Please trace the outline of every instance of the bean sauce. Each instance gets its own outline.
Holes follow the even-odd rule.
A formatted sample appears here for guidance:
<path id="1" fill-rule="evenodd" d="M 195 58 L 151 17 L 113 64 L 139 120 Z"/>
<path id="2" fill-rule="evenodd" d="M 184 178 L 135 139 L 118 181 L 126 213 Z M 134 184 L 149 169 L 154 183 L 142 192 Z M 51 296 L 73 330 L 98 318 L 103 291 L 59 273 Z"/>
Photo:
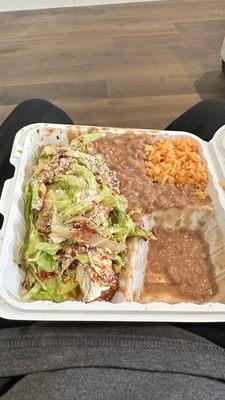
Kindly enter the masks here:
<path id="1" fill-rule="evenodd" d="M 200 230 L 176 229 L 163 229 L 159 227 L 154 229 L 154 234 L 157 240 L 149 242 L 149 249 L 147 259 L 147 265 L 145 273 L 143 293 L 153 292 L 155 283 L 151 276 L 157 276 L 157 273 L 164 277 L 163 289 L 173 295 L 181 294 L 185 298 L 201 302 L 207 300 L 215 294 L 216 290 L 215 280 L 213 266 L 210 259 L 209 247 Z M 160 283 L 155 288 L 160 289 Z"/>

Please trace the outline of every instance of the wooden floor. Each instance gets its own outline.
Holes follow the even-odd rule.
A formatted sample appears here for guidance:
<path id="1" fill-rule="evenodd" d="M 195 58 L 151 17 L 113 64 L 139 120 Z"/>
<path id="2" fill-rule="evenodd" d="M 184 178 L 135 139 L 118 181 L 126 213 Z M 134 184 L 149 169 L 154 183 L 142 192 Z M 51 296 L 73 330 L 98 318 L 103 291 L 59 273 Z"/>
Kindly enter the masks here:
<path id="1" fill-rule="evenodd" d="M 216 97 L 225 98 L 225 80 L 221 71 L 220 51 L 225 32 L 225 0 L 171 0 L 159 2 L 75 8 L 7 13 L 0 13 L 0 122 L 17 103 L 27 98 L 38 97 L 49 99 L 69 113 L 75 123 L 154 128 L 163 128 L 180 113 L 201 99 Z"/>

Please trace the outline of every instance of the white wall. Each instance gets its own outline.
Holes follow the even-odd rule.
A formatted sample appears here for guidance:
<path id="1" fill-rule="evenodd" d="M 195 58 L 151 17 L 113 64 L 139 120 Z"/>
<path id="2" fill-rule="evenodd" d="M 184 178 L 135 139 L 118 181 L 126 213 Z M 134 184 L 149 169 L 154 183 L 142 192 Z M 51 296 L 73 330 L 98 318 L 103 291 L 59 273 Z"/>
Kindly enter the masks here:
<path id="1" fill-rule="evenodd" d="M 161 1 L 159 0 L 0 0 L 0 11 L 8 11 L 21 10 L 36 9 L 49 8 L 60 7 L 79 6 L 96 5 L 105 4 L 128 3 L 134 2 L 155 1 Z"/>

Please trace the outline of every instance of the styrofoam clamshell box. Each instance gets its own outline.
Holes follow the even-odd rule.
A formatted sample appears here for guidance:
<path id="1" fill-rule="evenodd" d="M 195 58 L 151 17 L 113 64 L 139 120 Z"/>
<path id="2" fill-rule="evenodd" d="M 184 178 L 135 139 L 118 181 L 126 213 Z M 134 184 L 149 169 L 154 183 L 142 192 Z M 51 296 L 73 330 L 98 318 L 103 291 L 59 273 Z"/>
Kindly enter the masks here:
<path id="1" fill-rule="evenodd" d="M 78 134 L 91 132 L 95 127 L 68 125 L 61 125 L 41 123 L 27 126 L 20 130 L 15 137 L 10 160 L 15 167 L 14 177 L 5 182 L 0 202 L 0 211 L 4 217 L 4 222 L 0 234 L 0 297 L 0 317 L 11 319 L 31 320 L 106 321 L 149 321 L 198 322 L 225 321 L 225 193 L 224 189 L 225 175 L 225 126 L 219 129 L 212 140 L 208 143 L 189 133 L 181 132 L 135 129 L 129 129 L 129 133 L 138 134 L 143 132 L 152 135 L 161 135 L 165 137 L 187 136 L 195 139 L 198 143 L 201 156 L 208 167 L 209 177 L 208 191 L 212 199 L 213 209 L 210 210 L 207 206 L 200 209 L 183 210 L 173 209 L 162 212 L 158 211 L 150 216 L 145 217 L 146 226 L 152 228 L 155 224 L 156 216 L 163 226 L 173 228 L 176 221 L 180 221 L 179 226 L 185 226 L 189 228 L 195 228 L 199 220 L 204 217 L 203 234 L 209 245 L 211 258 L 215 267 L 215 276 L 219 290 L 217 295 L 209 302 L 201 304 L 196 304 L 188 302 L 174 302 L 166 298 L 159 302 L 153 301 L 150 297 L 147 303 L 139 303 L 134 300 L 138 298 L 142 283 L 145 255 L 147 251 L 143 241 L 136 243 L 136 252 L 132 260 L 130 271 L 126 284 L 128 288 L 125 296 L 118 293 L 112 302 L 95 302 L 86 304 L 75 301 L 68 301 L 58 304 L 48 301 L 41 301 L 29 302 L 20 298 L 19 291 L 23 272 L 18 267 L 19 251 L 24 239 L 26 228 L 23 213 L 23 191 L 24 183 L 31 173 L 37 147 L 44 144 L 65 144 Z M 127 130 L 120 128 L 108 128 L 101 127 L 101 131 L 105 129 L 108 135 L 123 135 Z"/>

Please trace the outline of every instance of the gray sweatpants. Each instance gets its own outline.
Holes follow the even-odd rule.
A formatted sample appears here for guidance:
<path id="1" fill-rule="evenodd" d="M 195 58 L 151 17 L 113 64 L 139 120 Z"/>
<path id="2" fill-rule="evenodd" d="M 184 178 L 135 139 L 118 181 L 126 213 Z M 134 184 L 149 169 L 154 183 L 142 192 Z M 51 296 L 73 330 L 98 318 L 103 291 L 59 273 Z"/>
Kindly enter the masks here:
<path id="1" fill-rule="evenodd" d="M 66 324 L 52 324 L 35 324 L 29 327 L 2 329 L 0 333 L 0 385 L 5 392 L 1 398 L 5 400 L 62 400 L 78 399 L 83 400 L 114 400 L 121 399 L 125 400 L 166 399 L 182 400 L 189 399 L 225 399 L 225 350 L 210 342 L 193 334 L 169 325 L 151 324 L 134 325 Z"/>

